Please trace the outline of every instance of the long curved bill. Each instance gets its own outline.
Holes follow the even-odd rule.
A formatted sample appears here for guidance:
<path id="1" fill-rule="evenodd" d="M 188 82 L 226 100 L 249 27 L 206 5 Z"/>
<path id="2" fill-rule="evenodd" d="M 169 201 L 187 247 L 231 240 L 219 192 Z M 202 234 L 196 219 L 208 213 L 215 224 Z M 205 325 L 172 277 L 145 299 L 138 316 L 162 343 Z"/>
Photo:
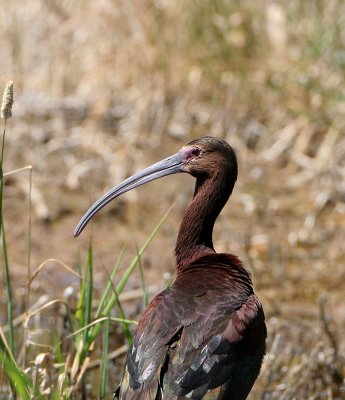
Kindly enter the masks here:
<path id="1" fill-rule="evenodd" d="M 81 233 L 92 217 L 106 205 L 113 200 L 124 193 L 149 182 L 167 175 L 183 172 L 182 167 L 183 163 L 179 153 L 177 153 L 139 172 L 128 178 L 121 183 L 110 190 L 91 206 L 81 219 L 75 229 L 74 236 L 76 237 Z"/>

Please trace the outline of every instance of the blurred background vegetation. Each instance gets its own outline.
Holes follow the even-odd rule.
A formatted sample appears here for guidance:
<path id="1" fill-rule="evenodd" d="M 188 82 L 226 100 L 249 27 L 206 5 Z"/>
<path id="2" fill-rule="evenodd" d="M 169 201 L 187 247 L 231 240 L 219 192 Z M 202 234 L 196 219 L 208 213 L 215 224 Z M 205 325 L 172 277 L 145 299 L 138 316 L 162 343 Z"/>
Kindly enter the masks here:
<path id="1" fill-rule="evenodd" d="M 250 399 L 344 399 L 345 257 L 345 84 L 345 3 L 341 0 L 256 0 L 127 1 L 123 0 L 75 1 L 59 0 L 0 0 L 0 85 L 12 79 L 15 85 L 15 102 L 6 137 L 4 173 L 29 164 L 33 166 L 31 260 L 33 270 L 47 259 L 57 258 L 76 271 L 80 251 L 82 260 L 87 248 L 88 234 L 77 240 L 72 238 L 74 226 L 93 200 L 109 188 L 137 170 L 174 152 L 191 139 L 208 134 L 224 138 L 236 148 L 240 166 L 239 179 L 233 195 L 218 221 L 215 232 L 216 250 L 235 253 L 243 259 L 252 273 L 256 292 L 264 304 L 269 329 L 268 354 Z M 193 180 L 186 175 L 154 183 L 127 195 L 103 211 L 93 224 L 94 282 L 95 293 L 102 293 L 110 270 L 124 243 L 130 239 L 123 262 L 131 259 L 170 205 L 176 204 L 141 262 L 150 296 L 161 290 L 174 273 L 173 249 L 179 223 L 193 192 Z M 29 179 L 24 171 L 5 177 L 3 204 L 15 304 L 15 317 L 24 311 L 27 279 L 28 207 Z M 79 278 L 52 261 L 40 272 L 31 285 L 31 301 L 77 296 Z M 46 333 L 56 327 L 58 316 L 49 309 L 37 315 L 30 332 L 34 336 L 43 325 Z M 109 387 L 115 388 L 123 360 L 111 360 Z M 128 317 L 137 319 L 142 310 L 142 301 L 131 300 L 125 306 Z M 0 322 L 6 324 L 7 293 L 0 293 Z M 124 343 L 122 330 L 112 326 L 115 348 Z M 91 379 L 83 391 L 83 399 L 96 396 Z M 142 287 L 137 273 L 126 286 L 132 291 Z M 28 345 L 34 355 L 41 352 L 35 338 Z M 1 382 L 0 389 L 6 393 L 6 384 Z"/>

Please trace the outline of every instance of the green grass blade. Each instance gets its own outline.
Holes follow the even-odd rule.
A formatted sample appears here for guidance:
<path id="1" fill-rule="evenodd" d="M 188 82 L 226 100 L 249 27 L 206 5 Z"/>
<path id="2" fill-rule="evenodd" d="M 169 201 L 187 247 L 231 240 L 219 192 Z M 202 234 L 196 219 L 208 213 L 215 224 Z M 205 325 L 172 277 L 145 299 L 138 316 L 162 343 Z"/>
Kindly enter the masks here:
<path id="1" fill-rule="evenodd" d="M 109 359 L 108 361 L 109 345 L 109 339 L 110 321 L 111 320 L 107 319 L 104 324 L 103 342 L 102 345 L 102 358 L 101 377 L 100 394 L 100 398 L 101 400 L 106 399 L 106 391 L 107 385 L 108 371 Z"/>
<path id="2" fill-rule="evenodd" d="M 139 250 L 137 246 L 137 254 L 139 259 L 138 263 L 140 278 L 142 288 L 143 292 L 143 305 L 144 309 L 147 307 L 148 303 L 148 295 L 147 288 L 145 283 L 143 270 L 141 262 L 141 258 L 139 255 Z"/>
<path id="3" fill-rule="evenodd" d="M 75 336 L 83 332 L 87 329 L 91 327 L 95 326 L 99 324 L 103 324 L 108 318 L 111 322 L 120 323 L 125 323 L 130 325 L 132 324 L 137 326 L 138 322 L 134 320 L 125 319 L 121 318 L 113 317 L 102 317 L 97 320 L 93 321 L 88 325 L 72 333 L 63 339 L 65 340 L 73 336 Z"/>
<path id="4" fill-rule="evenodd" d="M 133 336 L 129 328 L 129 324 L 130 325 L 127 321 L 121 302 L 117 296 L 116 301 L 119 312 L 120 315 L 120 319 L 124 320 L 122 322 L 121 321 L 124 333 L 124 334 L 129 344 L 131 344 L 133 341 Z M 114 287 L 114 293 L 115 297 L 117 295 L 116 290 Z"/>
<path id="5" fill-rule="evenodd" d="M 0 363 L 4 366 L 4 370 L 12 385 L 16 394 L 23 400 L 29 400 L 33 398 L 39 400 L 43 400 L 44 398 L 39 391 L 34 385 L 31 379 L 18 367 L 16 363 L 10 360 L 6 355 L 7 354 L 0 352 Z"/>
<path id="6" fill-rule="evenodd" d="M 68 384 L 67 379 L 67 375 L 66 371 L 67 367 L 66 357 L 62 350 L 59 335 L 57 331 L 53 329 L 52 335 L 52 339 L 53 351 L 55 363 L 59 365 L 55 367 L 59 375 L 56 387 L 55 384 L 52 393 L 52 400 L 60 400 L 64 398 L 63 393 L 67 387 Z"/>
<path id="7" fill-rule="evenodd" d="M 69 306 L 67 304 L 66 311 L 67 320 L 66 323 L 66 327 L 67 331 L 72 332 L 73 332 L 77 329 L 74 322 L 73 315 L 72 311 L 71 311 Z"/>
<path id="8" fill-rule="evenodd" d="M 101 298 L 95 314 L 95 319 L 99 318 L 101 314 L 102 310 L 107 299 L 111 289 L 113 288 L 113 286 L 112 282 L 117 272 L 123 257 L 125 251 L 127 247 L 128 242 L 126 242 L 122 248 L 120 253 L 118 257 L 117 258 L 115 265 L 108 279 L 108 281 L 105 289 Z"/>
<path id="9" fill-rule="evenodd" d="M 120 281 L 116 287 L 116 290 L 119 295 L 122 291 L 132 273 L 138 262 L 140 258 L 145 252 L 147 248 L 161 227 L 173 207 L 172 205 L 168 210 L 163 216 L 141 248 L 138 253 L 129 266 L 126 270 L 123 276 Z"/>
<path id="10" fill-rule="evenodd" d="M 75 315 L 78 324 L 78 328 L 84 327 L 85 323 L 84 306 L 85 302 L 86 282 L 86 278 L 80 280 L 80 294 Z M 80 264 L 80 259 L 79 257 L 78 264 L 78 271 L 80 275 L 81 276 L 82 276 Z"/>
<path id="11" fill-rule="evenodd" d="M 92 306 L 93 286 L 93 258 L 92 247 L 90 243 L 88 250 L 87 258 L 86 263 L 86 271 L 85 278 L 86 286 L 85 291 L 84 314 L 85 315 L 84 320 L 84 326 L 88 326 L 91 321 Z M 83 352 L 85 356 L 89 349 L 90 341 L 88 341 L 88 329 L 84 329 L 83 341 L 84 345 Z"/>
<path id="12" fill-rule="evenodd" d="M 91 245 L 89 245 L 86 264 L 86 291 L 85 296 L 86 294 L 85 309 L 85 320 L 86 324 L 89 324 L 91 320 L 92 305 L 93 287 L 93 254 Z"/>
<path id="13" fill-rule="evenodd" d="M 137 266 L 141 256 L 142 256 L 162 225 L 171 209 L 171 207 L 168 211 L 159 222 L 154 229 L 139 251 L 125 271 L 121 279 L 116 287 L 116 291 L 117 297 L 121 293 L 128 280 L 136 266 Z M 104 312 L 108 312 L 112 307 L 112 301 L 109 302 Z M 110 299 L 115 301 L 115 299 Z"/>
<path id="14" fill-rule="evenodd" d="M 4 354 L 0 354 L 0 359 L 5 371 L 7 376 L 12 384 L 12 388 L 13 387 L 17 395 L 19 395 L 21 399 L 26 400 L 30 400 L 30 391 L 28 387 L 27 388 L 27 383 L 26 379 L 24 375 Z"/>

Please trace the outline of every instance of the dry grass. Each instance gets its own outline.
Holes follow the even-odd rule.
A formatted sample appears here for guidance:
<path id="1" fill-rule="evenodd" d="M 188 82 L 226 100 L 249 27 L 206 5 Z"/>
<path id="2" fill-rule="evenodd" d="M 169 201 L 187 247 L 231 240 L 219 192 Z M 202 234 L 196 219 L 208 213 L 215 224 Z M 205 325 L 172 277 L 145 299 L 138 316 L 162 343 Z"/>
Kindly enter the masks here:
<path id="1" fill-rule="evenodd" d="M 0 8 L 1 60 L 0 75 L 15 81 L 17 93 L 5 155 L 6 171 L 33 164 L 33 207 L 32 266 L 37 266 L 47 258 L 57 257 L 70 266 L 76 265 L 78 244 L 72 237 L 73 227 L 87 206 L 104 190 L 139 168 L 175 151 L 192 138 L 208 134 L 225 138 L 236 148 L 240 163 L 239 181 L 232 198 L 219 219 L 215 234 L 215 248 L 240 255 L 253 273 L 256 291 L 264 303 L 269 329 L 268 354 L 251 399 L 344 399 L 345 257 L 345 184 L 345 88 L 343 80 L 345 65 L 345 4 L 340 0 L 310 2 L 290 1 L 241 1 L 211 0 L 186 2 L 105 0 L 97 2 L 29 1 L 11 2 Z M 140 243 L 175 198 L 178 204 L 142 262 L 147 282 L 163 287 L 166 279 L 165 272 L 173 273 L 172 250 L 182 212 L 192 193 L 192 181 L 186 177 L 175 177 L 132 193 L 112 207 L 115 216 L 106 211 L 98 218 L 94 228 L 95 269 L 94 288 L 101 293 L 110 265 L 129 235 Z M 22 313 L 26 280 L 26 217 L 28 181 L 24 173 L 6 176 L 4 205 L 16 303 L 16 316 Z M 76 287 L 77 278 L 53 265 L 42 271 L 32 285 L 33 302 L 45 294 L 49 300 L 60 297 L 67 286 Z M 37 326 L 56 324 L 47 314 L 36 320 Z M 6 298 L 1 296 L 0 318 L 3 323 Z M 140 308 L 132 303 L 128 314 L 135 318 Z M 132 290 L 140 285 L 139 277 L 131 283 Z M 40 351 L 31 343 L 30 351 L 36 355 Z M 128 251 L 135 253 L 136 243 Z"/>

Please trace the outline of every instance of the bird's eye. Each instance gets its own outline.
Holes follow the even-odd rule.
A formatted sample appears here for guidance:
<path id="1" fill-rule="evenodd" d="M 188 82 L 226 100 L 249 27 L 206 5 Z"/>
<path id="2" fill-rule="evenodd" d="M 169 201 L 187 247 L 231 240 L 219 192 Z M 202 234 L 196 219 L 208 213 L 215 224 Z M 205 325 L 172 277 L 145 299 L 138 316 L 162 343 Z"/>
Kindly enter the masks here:
<path id="1" fill-rule="evenodd" d="M 197 157 L 201 154 L 201 150 L 199 148 L 195 147 L 190 150 L 190 155 L 193 156 Z"/>
<path id="2" fill-rule="evenodd" d="M 202 150 L 200 148 L 192 146 L 187 146 L 183 148 L 182 148 L 180 152 L 181 158 L 182 159 L 184 163 L 188 164 L 189 162 L 193 162 L 202 154 Z"/>

